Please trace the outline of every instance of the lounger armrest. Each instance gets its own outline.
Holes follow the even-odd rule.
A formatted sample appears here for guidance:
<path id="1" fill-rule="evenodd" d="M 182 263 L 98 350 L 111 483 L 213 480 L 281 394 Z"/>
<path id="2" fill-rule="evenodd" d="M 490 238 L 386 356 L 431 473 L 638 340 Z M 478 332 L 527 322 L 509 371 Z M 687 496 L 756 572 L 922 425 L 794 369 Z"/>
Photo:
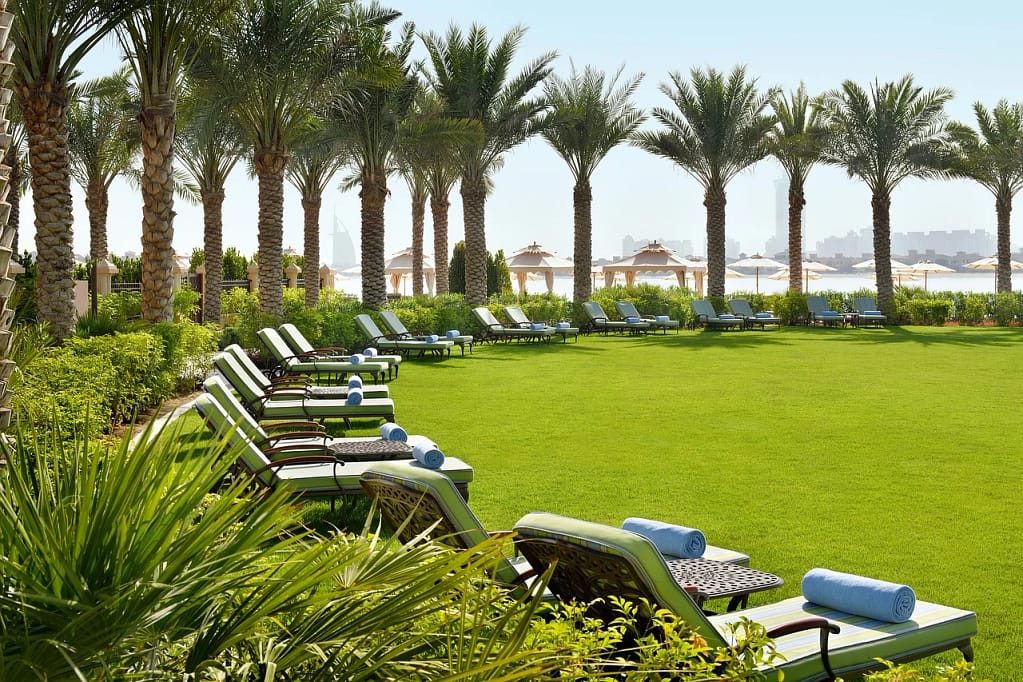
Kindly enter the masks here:
<path id="1" fill-rule="evenodd" d="M 810 617 L 789 622 L 768 630 L 766 634 L 772 639 L 790 634 L 816 629 L 820 629 L 820 653 L 823 666 L 830 679 L 836 679 L 830 664 L 829 653 L 829 634 L 839 634 L 840 627 L 824 618 L 816 617 Z"/>
<path id="2" fill-rule="evenodd" d="M 277 379 L 271 380 L 272 387 L 291 388 L 303 388 L 307 386 L 311 383 L 311 378 L 307 375 L 289 375 Z"/>
<path id="3" fill-rule="evenodd" d="M 317 431 L 325 434 L 325 428 L 318 422 L 307 420 L 292 420 L 288 421 L 273 422 L 261 426 L 268 434 L 272 434 L 275 430 L 284 429 L 290 430 L 299 429 L 310 431 Z"/>
<path id="4" fill-rule="evenodd" d="M 292 465 L 322 463 L 333 463 L 344 467 L 344 462 L 332 456 L 316 455 L 309 455 L 307 456 L 298 456 L 280 459 L 271 462 L 260 469 L 255 471 L 254 474 L 258 475 L 264 472 L 272 470 L 276 470 L 284 466 Z"/>
<path id="5" fill-rule="evenodd" d="M 279 386 L 270 386 L 259 399 L 269 399 L 281 396 L 292 397 L 306 397 L 308 392 L 304 386 L 292 386 L 286 384 Z"/>
<path id="6" fill-rule="evenodd" d="M 330 436 L 322 432 L 312 431 L 292 431 L 273 434 L 262 440 L 258 444 L 266 452 L 280 448 L 289 446 L 282 446 L 278 443 L 291 440 L 306 439 L 322 439 L 321 443 L 309 443 L 301 444 L 302 448 L 307 449 L 322 448 L 326 446 L 326 441 L 330 439 Z"/>
<path id="7" fill-rule="evenodd" d="M 317 348 L 310 352 L 320 354 L 325 353 L 329 353 L 346 354 L 348 350 L 344 347 L 333 346 L 323 347 Z"/>
<path id="8" fill-rule="evenodd" d="M 290 453 L 305 453 L 307 454 L 297 456 L 302 457 L 323 458 L 322 461 L 331 461 L 336 458 L 327 449 L 325 444 L 296 443 L 288 445 L 276 445 L 262 450 L 267 457 L 276 462 L 282 461 L 280 458 L 275 460 L 274 455 Z"/>

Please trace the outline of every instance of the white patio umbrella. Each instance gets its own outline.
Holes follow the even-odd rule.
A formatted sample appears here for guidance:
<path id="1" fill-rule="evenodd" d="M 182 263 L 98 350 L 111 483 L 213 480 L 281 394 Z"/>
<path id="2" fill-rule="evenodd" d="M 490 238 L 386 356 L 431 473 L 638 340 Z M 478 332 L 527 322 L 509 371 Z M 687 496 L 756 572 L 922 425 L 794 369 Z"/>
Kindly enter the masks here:
<path id="1" fill-rule="evenodd" d="M 562 273 L 572 273 L 574 269 L 574 263 L 570 260 L 561 257 L 537 243 L 533 243 L 513 253 L 507 260 L 509 272 L 516 276 L 520 295 L 524 293 L 527 279 L 529 274 L 537 274 L 544 276 L 549 294 L 553 292 L 554 275 Z"/>
<path id="2" fill-rule="evenodd" d="M 997 255 L 984 258 L 965 264 L 965 268 L 984 270 L 989 270 L 996 271 L 998 263 Z M 1010 260 L 1010 270 L 1018 270 L 1023 269 L 1023 263 L 1014 260 Z M 997 281 L 997 273 L 996 278 Z"/>
<path id="3" fill-rule="evenodd" d="M 398 293 L 398 288 L 406 275 L 411 279 L 413 260 L 411 246 L 392 255 L 385 263 L 385 273 L 389 278 L 394 293 Z M 435 274 L 435 267 L 431 256 L 423 254 L 423 276 L 430 296 L 434 294 Z"/>
<path id="4" fill-rule="evenodd" d="M 871 258 L 871 259 L 852 265 L 852 268 L 856 269 L 875 270 L 875 259 Z M 903 270 L 909 267 L 908 265 L 894 259 L 890 261 L 892 271 Z"/>
<path id="5" fill-rule="evenodd" d="M 757 254 L 736 262 L 729 264 L 734 268 L 749 268 L 755 270 L 756 282 L 756 290 L 759 294 L 759 272 L 761 268 L 777 269 L 786 268 L 785 264 Z"/>
<path id="6" fill-rule="evenodd" d="M 768 276 L 768 279 L 777 280 L 788 280 L 790 276 L 790 272 L 789 268 L 782 268 L 775 273 Z M 822 279 L 820 278 L 824 277 L 815 271 L 808 270 L 804 270 L 803 273 L 805 281 Z"/>
<path id="7" fill-rule="evenodd" d="M 905 272 L 916 273 L 923 273 L 924 277 L 924 287 L 926 292 L 928 283 L 928 274 L 931 272 L 954 272 L 954 269 L 945 266 L 928 259 L 925 259 L 906 267 Z"/>

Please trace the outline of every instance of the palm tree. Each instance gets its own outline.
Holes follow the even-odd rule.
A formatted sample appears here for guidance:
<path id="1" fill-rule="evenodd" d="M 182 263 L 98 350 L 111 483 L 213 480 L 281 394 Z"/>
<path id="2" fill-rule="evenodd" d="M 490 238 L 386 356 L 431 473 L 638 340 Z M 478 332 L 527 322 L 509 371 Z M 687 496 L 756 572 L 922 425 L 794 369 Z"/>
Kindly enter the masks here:
<path id="1" fill-rule="evenodd" d="M 203 321 L 220 323 L 221 287 L 223 279 L 223 206 L 227 179 L 246 150 L 246 144 L 228 112 L 217 106 L 215 98 L 196 88 L 194 83 L 189 83 L 183 91 L 179 107 L 181 115 L 177 129 L 176 143 L 182 164 L 196 187 L 203 207 L 204 225 L 204 255 L 205 275 L 203 281 Z"/>
<path id="2" fill-rule="evenodd" d="M 154 322 L 173 320 L 173 286 L 174 270 L 173 229 L 175 180 L 173 163 L 176 122 L 176 102 L 185 68 L 196 53 L 195 43 L 209 32 L 217 22 L 221 21 L 233 4 L 233 0 L 150 0 L 118 28 L 118 36 L 133 71 L 141 100 L 138 118 L 141 138 L 143 166 L 142 181 L 143 209 L 142 234 L 142 318 Z"/>
<path id="3" fill-rule="evenodd" d="M 107 237 L 107 214 L 109 203 L 109 188 L 114 179 L 129 170 L 139 147 L 138 129 L 130 113 L 129 74 L 125 67 L 114 74 L 90 81 L 72 90 L 72 101 L 68 110 L 68 142 L 72 177 L 84 190 L 90 225 L 90 259 L 104 260 L 108 257 Z"/>
<path id="4" fill-rule="evenodd" d="M 805 204 L 805 183 L 812 166 L 819 161 L 828 137 L 829 129 L 821 122 L 817 105 L 807 96 L 804 83 L 787 97 L 779 91 L 770 100 L 776 119 L 776 124 L 768 139 L 770 153 L 778 160 L 789 179 L 788 201 L 789 205 L 789 290 L 798 292 L 802 290 L 802 215 Z"/>
<path id="5" fill-rule="evenodd" d="M 305 305 L 311 308 L 317 305 L 319 298 L 320 226 L 319 221 L 323 193 L 331 179 L 343 166 L 346 160 L 336 144 L 321 134 L 304 141 L 295 147 L 291 161 L 286 170 L 286 177 L 301 194 L 304 220 L 304 247 L 303 252 Z"/>
<path id="6" fill-rule="evenodd" d="M 704 70 L 693 68 L 689 83 L 677 72 L 670 73 L 672 84 L 662 84 L 660 90 L 675 103 L 678 112 L 656 107 L 652 114 L 665 128 L 660 131 L 645 131 L 637 134 L 636 145 L 651 153 L 671 160 L 699 182 L 704 190 L 708 264 L 708 295 L 724 297 L 725 255 L 725 226 L 726 186 L 737 174 L 765 157 L 768 153 L 767 138 L 774 123 L 773 116 L 763 113 L 775 91 L 770 89 L 765 96 L 757 92 L 755 79 L 747 80 L 745 68 L 737 65 L 729 76 L 712 68 Z"/>
<path id="7" fill-rule="evenodd" d="M 868 92 L 852 81 L 845 81 L 839 89 L 824 93 L 820 100 L 821 115 L 834 130 L 834 137 L 822 156 L 824 162 L 845 167 L 850 177 L 857 177 L 866 183 L 872 194 L 874 255 L 879 307 L 889 315 L 893 312 L 894 293 L 891 272 L 890 208 L 892 191 L 903 180 L 910 177 L 931 178 L 947 176 L 946 153 L 950 139 L 943 107 L 953 96 L 951 89 L 939 88 L 926 92 L 914 84 L 912 76 L 908 74 L 898 81 L 879 84 L 876 80 Z"/>
<path id="8" fill-rule="evenodd" d="M 485 205 L 489 178 L 502 166 L 504 154 L 540 131 L 541 115 L 548 107 L 544 98 L 528 98 L 529 93 L 549 75 L 556 52 L 549 52 L 528 63 L 518 75 L 509 78 L 510 66 L 526 29 L 516 26 L 495 45 L 491 44 L 484 26 L 473 24 L 466 35 L 452 24 L 444 38 L 432 33 L 423 37 L 433 69 L 433 89 L 444 102 L 446 113 L 450 116 L 479 121 L 483 131 L 483 140 L 463 145 L 460 153 L 461 171 L 460 192 L 462 197 L 465 232 L 465 276 L 466 302 L 472 305 L 483 304 L 487 298 L 487 251 L 485 229 Z"/>
<path id="9" fill-rule="evenodd" d="M 127 16 L 143 3 L 139 0 L 98 0 L 94 2 L 80 2 L 76 0 L 19 0 L 8 7 L 15 16 L 9 40 L 14 43 L 15 75 L 11 84 L 24 120 L 28 141 L 36 235 L 37 263 L 36 292 L 40 321 L 49 323 L 51 333 L 59 339 L 73 334 L 75 314 L 73 282 L 72 217 L 71 181 L 68 158 L 66 113 L 71 83 L 84 57 Z"/>
<path id="10" fill-rule="evenodd" d="M 6 201 L 11 206 L 6 224 L 15 226 L 16 229 L 11 247 L 13 252 L 16 256 L 19 251 L 19 234 L 17 229 L 20 224 L 20 198 L 27 188 L 28 180 L 24 172 L 25 168 L 28 164 L 26 131 L 19 109 L 15 103 L 7 109 L 8 125 L 7 132 L 10 138 L 9 145 L 3 156 L 2 163 L 10 168 L 8 179 L 9 190 Z"/>
<path id="11" fill-rule="evenodd" d="M 590 264 L 592 260 L 592 194 L 590 180 L 595 169 L 611 149 L 630 138 L 646 116 L 630 100 L 643 77 L 642 73 L 618 85 L 624 65 L 605 83 L 605 74 L 588 66 L 579 74 L 573 65 L 569 79 L 562 79 L 552 75 L 545 83 L 545 94 L 553 109 L 543 127 L 542 135 L 569 167 L 575 181 L 573 193 L 574 211 L 574 302 L 589 301 L 591 291 Z"/>
<path id="12" fill-rule="evenodd" d="M 979 133 L 966 126 L 949 125 L 960 141 L 962 156 L 952 169 L 955 175 L 975 180 L 994 195 L 997 220 L 997 247 L 996 292 L 1011 292 L 1011 215 L 1014 196 L 1023 188 L 1023 103 L 1012 104 L 1001 99 L 991 111 L 978 102 L 973 105 Z"/>

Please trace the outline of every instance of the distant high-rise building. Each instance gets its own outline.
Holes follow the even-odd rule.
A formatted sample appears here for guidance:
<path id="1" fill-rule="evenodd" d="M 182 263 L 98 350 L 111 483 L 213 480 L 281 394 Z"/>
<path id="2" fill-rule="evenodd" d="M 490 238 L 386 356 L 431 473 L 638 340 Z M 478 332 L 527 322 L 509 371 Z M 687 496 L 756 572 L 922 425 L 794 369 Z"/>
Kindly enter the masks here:
<path id="1" fill-rule="evenodd" d="M 331 267 L 336 270 L 340 270 L 351 267 L 359 263 L 355 250 L 353 242 L 349 233 L 343 229 L 336 214 L 333 217 L 333 246 Z"/>
<path id="2" fill-rule="evenodd" d="M 789 247 L 788 239 L 789 221 L 789 201 L 788 197 L 789 181 L 786 177 L 774 180 L 776 198 L 775 215 L 775 234 L 766 241 L 765 245 L 764 254 L 768 256 L 772 256 L 787 252 Z M 801 213 L 802 235 L 802 251 L 806 252 L 806 212 L 804 207 Z"/>

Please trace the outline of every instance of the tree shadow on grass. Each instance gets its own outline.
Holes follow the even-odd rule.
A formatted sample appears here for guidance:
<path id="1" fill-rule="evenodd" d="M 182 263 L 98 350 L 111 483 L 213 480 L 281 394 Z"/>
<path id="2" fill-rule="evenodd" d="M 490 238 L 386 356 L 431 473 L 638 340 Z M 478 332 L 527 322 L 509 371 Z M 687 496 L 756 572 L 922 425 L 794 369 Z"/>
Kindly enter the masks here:
<path id="1" fill-rule="evenodd" d="M 768 345 L 790 345 L 818 339 L 822 342 L 842 344 L 873 345 L 916 344 L 920 345 L 986 347 L 1013 347 L 1023 342 L 1023 328 L 979 328 L 961 327 L 888 326 L 879 328 L 839 328 L 805 327 L 784 328 L 777 330 L 718 331 L 708 330 L 683 332 L 676 336 L 657 340 L 665 345 L 697 350 L 712 347 L 758 347 Z"/>

